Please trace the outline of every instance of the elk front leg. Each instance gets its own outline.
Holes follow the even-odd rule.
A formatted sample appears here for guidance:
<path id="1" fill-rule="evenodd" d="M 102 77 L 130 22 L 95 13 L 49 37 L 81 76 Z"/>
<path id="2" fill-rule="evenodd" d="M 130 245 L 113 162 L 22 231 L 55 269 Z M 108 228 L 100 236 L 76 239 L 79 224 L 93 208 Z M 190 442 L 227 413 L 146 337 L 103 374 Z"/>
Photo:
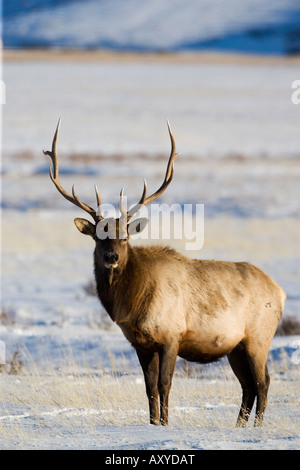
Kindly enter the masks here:
<path id="1" fill-rule="evenodd" d="M 137 349 L 137 353 L 144 375 L 145 382 L 146 388 L 146 392 L 148 399 L 149 404 L 150 424 L 156 425 L 160 425 L 159 404 L 158 382 L 159 372 L 159 357 L 158 352 L 152 353 L 145 352 Z"/>
<path id="2" fill-rule="evenodd" d="M 174 370 L 178 349 L 173 345 L 165 345 L 162 350 L 159 354 L 159 374 L 158 387 L 160 398 L 160 421 L 162 425 L 168 425 L 168 416 L 169 396 Z"/>

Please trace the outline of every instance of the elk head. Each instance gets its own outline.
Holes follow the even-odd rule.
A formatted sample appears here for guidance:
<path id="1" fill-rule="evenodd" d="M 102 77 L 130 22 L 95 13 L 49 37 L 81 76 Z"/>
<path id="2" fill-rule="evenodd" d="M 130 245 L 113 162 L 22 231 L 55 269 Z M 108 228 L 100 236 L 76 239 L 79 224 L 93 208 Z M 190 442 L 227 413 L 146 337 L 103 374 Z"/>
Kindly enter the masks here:
<path id="1" fill-rule="evenodd" d="M 144 179 L 144 186 L 142 195 L 139 202 L 127 212 L 123 205 L 123 189 L 121 190 L 119 204 L 120 215 L 117 219 L 109 218 L 104 218 L 101 214 L 101 199 L 97 187 L 95 187 L 97 206 L 97 211 L 80 200 L 76 195 L 74 185 L 72 188 L 72 195 L 67 192 L 61 185 L 59 179 L 59 173 L 56 149 L 57 138 L 60 125 L 59 119 L 53 140 L 51 151 L 44 151 L 44 154 L 50 156 L 53 164 L 53 172 L 50 166 L 49 174 L 52 181 L 60 193 L 69 201 L 87 212 L 93 218 L 94 223 L 82 218 L 75 218 L 74 221 L 76 226 L 81 233 L 91 236 L 96 243 L 96 247 L 95 254 L 97 265 L 109 270 L 120 269 L 126 264 L 128 255 L 128 240 L 132 234 L 143 230 L 149 220 L 145 218 L 136 219 L 134 222 L 130 220 L 142 207 L 152 202 L 162 194 L 171 182 L 174 174 L 174 162 L 179 153 L 175 153 L 175 141 L 168 121 L 167 121 L 169 133 L 171 141 L 171 151 L 164 180 L 158 190 L 147 198 L 147 183 Z"/>

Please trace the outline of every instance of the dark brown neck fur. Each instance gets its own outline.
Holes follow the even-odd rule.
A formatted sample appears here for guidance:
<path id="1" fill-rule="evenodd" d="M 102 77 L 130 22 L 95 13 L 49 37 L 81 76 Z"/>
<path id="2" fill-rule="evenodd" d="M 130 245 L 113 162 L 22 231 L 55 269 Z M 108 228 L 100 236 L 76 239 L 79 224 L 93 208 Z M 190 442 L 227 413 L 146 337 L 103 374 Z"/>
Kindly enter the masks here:
<path id="1" fill-rule="evenodd" d="M 147 274 L 146 276 L 147 265 L 145 266 L 145 257 L 149 256 L 147 248 L 146 249 L 128 246 L 128 257 L 127 262 L 122 268 L 108 269 L 98 262 L 96 256 L 94 256 L 94 268 L 97 291 L 100 300 L 112 320 L 118 323 L 123 323 L 138 317 L 143 314 L 147 310 L 155 289 L 155 280 Z"/>

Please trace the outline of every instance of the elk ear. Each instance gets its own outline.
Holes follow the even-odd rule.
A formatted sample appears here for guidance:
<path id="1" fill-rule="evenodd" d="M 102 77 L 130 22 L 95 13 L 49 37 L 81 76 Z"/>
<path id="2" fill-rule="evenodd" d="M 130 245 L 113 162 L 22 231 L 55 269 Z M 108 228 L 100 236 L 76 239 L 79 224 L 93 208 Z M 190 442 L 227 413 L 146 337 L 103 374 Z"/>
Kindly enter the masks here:
<path id="1" fill-rule="evenodd" d="M 127 227 L 129 237 L 130 236 L 140 233 L 144 230 L 149 221 L 149 219 L 147 218 L 138 218 L 128 224 Z"/>
<path id="2" fill-rule="evenodd" d="M 93 224 L 87 220 L 82 218 L 76 218 L 75 217 L 74 222 L 76 226 L 80 232 L 86 235 L 90 235 L 92 237 L 96 236 L 95 235 L 96 228 L 94 224 Z"/>

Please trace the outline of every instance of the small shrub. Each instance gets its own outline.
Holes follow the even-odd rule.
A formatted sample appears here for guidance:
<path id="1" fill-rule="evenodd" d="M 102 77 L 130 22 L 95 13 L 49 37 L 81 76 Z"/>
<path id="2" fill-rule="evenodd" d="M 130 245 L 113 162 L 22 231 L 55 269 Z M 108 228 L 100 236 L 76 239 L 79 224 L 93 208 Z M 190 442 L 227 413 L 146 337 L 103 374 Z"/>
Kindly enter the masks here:
<path id="1" fill-rule="evenodd" d="M 21 372 L 23 365 L 22 361 L 20 359 L 20 354 L 18 350 L 13 354 L 11 361 L 4 364 L 0 364 L 0 373 L 6 373 L 10 375 L 19 375 Z"/>
<path id="2" fill-rule="evenodd" d="M 300 335 L 300 322 L 299 320 L 292 316 L 284 316 L 280 322 L 275 335 L 282 336 Z"/>
<path id="3" fill-rule="evenodd" d="M 4 326 L 10 326 L 14 324 L 15 322 L 14 316 L 14 312 L 9 309 L 5 310 L 1 310 L 0 313 L 0 324 L 2 324 Z"/>

